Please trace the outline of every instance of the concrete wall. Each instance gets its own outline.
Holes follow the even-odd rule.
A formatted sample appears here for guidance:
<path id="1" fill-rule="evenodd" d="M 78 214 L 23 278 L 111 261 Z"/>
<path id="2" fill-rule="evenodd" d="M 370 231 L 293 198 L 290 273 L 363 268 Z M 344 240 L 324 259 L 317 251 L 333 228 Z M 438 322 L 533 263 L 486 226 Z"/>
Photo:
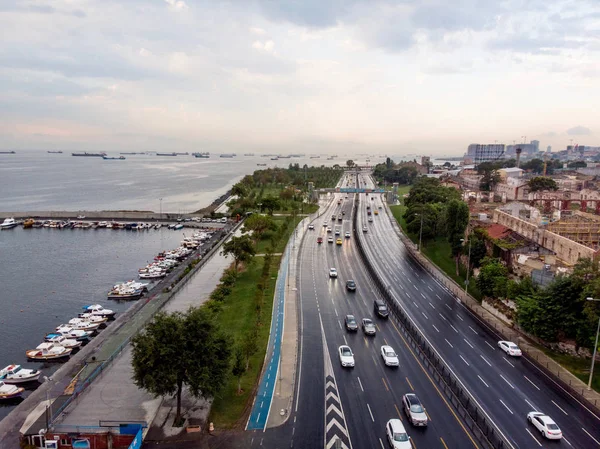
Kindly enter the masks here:
<path id="1" fill-rule="evenodd" d="M 568 265 L 575 265 L 580 258 L 584 257 L 593 258 L 597 256 L 598 252 L 586 246 L 539 227 L 533 224 L 497 209 L 493 213 L 493 222 L 504 225 L 519 234 L 556 253 L 556 256 Z"/>

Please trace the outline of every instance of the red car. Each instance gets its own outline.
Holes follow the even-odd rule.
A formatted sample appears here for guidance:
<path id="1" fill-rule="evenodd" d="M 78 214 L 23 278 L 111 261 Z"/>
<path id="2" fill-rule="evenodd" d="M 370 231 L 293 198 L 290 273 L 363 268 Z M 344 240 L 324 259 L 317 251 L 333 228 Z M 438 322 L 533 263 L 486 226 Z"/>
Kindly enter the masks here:
<path id="1" fill-rule="evenodd" d="M 320 244 L 324 243 L 323 242 L 323 238 L 322 237 L 318 237 L 317 239 L 317 243 Z"/>

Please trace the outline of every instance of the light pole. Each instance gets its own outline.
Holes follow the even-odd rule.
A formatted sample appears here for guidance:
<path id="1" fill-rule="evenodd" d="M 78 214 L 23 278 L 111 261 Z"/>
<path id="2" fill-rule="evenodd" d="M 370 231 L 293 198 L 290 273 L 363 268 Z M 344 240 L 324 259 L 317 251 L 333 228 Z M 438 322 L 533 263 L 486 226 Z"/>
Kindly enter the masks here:
<path id="1" fill-rule="evenodd" d="M 420 219 L 420 223 L 419 242 L 418 249 L 419 253 L 421 252 L 422 244 L 422 238 L 423 220 L 423 210 L 421 207 Z M 414 215 L 417 216 L 417 214 Z"/>
<path id="2" fill-rule="evenodd" d="M 594 348 L 592 357 L 592 361 L 590 374 L 587 389 L 591 391 L 591 386 L 593 377 L 594 367 L 597 349 L 598 343 L 598 339 L 600 331 L 600 318 L 599 318 L 597 331 L 596 335 Z M 596 301 L 596 302 L 600 301 L 600 299 L 595 299 L 591 297 L 587 297 L 587 301 Z"/>
<path id="3" fill-rule="evenodd" d="M 48 429 L 51 424 L 52 418 L 52 409 L 49 397 L 49 391 L 50 387 L 49 385 L 46 389 L 46 429 Z M 49 383 L 52 380 L 51 377 L 43 376 L 44 380 Z"/>
<path id="4" fill-rule="evenodd" d="M 470 263 L 471 249 L 471 240 L 469 237 L 468 241 L 469 241 L 468 260 L 467 270 L 465 284 L 465 293 L 467 293 L 467 290 L 469 282 Z M 465 242 L 465 239 L 461 239 L 460 238 L 461 242 Z"/>

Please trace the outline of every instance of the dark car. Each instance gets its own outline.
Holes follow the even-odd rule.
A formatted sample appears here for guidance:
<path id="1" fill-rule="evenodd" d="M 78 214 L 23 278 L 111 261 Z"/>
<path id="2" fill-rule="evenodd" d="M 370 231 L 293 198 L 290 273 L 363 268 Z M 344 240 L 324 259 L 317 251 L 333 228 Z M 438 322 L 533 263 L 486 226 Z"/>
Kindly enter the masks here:
<path id="1" fill-rule="evenodd" d="M 346 284 L 346 288 L 348 291 L 352 291 L 352 292 L 356 291 L 356 284 L 354 280 L 347 280 Z"/>
<path id="2" fill-rule="evenodd" d="M 320 244 L 324 243 L 323 242 L 323 238 L 322 237 L 318 237 L 317 239 L 317 243 Z"/>
<path id="3" fill-rule="evenodd" d="M 358 325 L 354 316 L 352 315 L 346 315 L 345 320 L 345 326 L 348 331 L 357 331 L 358 329 Z"/>
<path id="4" fill-rule="evenodd" d="M 383 300 L 381 299 L 375 299 L 374 302 L 374 310 L 377 315 L 382 318 L 388 318 L 389 314 L 389 312 L 387 306 Z"/>

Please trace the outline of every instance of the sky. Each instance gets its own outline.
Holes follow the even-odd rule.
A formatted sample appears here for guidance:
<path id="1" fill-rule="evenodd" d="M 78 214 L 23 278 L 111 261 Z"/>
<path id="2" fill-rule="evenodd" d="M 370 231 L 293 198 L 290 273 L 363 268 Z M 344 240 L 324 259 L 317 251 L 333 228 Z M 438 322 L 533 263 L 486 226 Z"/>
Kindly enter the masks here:
<path id="1" fill-rule="evenodd" d="M 545 0 L 399 0 L 210 0 L 0 0 L 0 149 L 46 149 L 144 151 L 244 151 L 343 155 L 378 154 L 463 155 L 469 143 L 510 143 L 534 140 L 557 151 L 569 144 L 600 145 L 600 7 L 598 0 L 551 1 Z"/>

